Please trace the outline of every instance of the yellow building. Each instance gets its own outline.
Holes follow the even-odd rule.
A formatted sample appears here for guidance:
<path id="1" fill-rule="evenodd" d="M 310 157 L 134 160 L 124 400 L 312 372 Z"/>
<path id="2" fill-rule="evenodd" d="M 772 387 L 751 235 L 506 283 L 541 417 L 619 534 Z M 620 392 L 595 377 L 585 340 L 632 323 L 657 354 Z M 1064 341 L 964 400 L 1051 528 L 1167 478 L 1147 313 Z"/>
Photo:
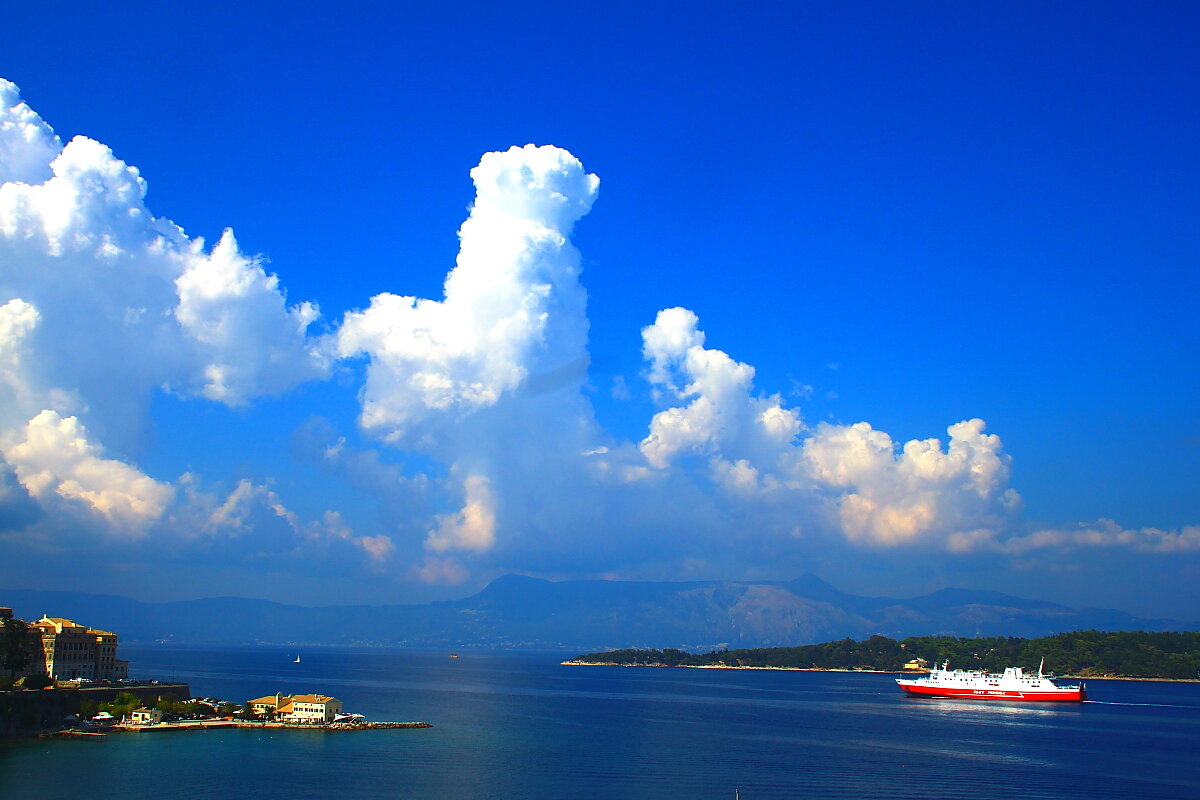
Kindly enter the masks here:
<path id="1" fill-rule="evenodd" d="M 117 658 L 116 653 L 118 641 L 117 635 L 111 632 L 97 629 L 90 629 L 90 633 L 96 638 L 96 680 L 119 680 L 128 676 L 128 661 Z"/>
<path id="2" fill-rule="evenodd" d="M 266 696 L 247 701 L 256 714 L 263 715 L 273 714 L 278 721 L 305 724 L 327 724 L 343 711 L 343 703 L 334 697 L 317 694 L 284 695 L 279 693 L 273 696 Z"/>
<path id="3" fill-rule="evenodd" d="M 44 674 L 59 680 L 82 679 L 108 681 L 121 679 L 128 676 L 128 662 L 116 657 L 118 638 L 113 632 L 92 629 L 64 618 L 45 617 L 31 624 L 40 634 Z"/>
<path id="4" fill-rule="evenodd" d="M 282 709 L 278 712 L 282 720 L 290 722 L 310 724 L 327 724 L 343 711 L 343 703 L 335 697 L 315 694 L 302 694 L 292 696 L 286 710 Z"/>
<path id="5" fill-rule="evenodd" d="M 275 715 L 279 713 L 281 708 L 285 707 L 291 700 L 291 696 L 278 693 L 275 695 L 262 697 L 250 700 L 248 702 L 255 714 L 260 716 Z"/>
<path id="6" fill-rule="evenodd" d="M 154 708 L 142 707 L 131 711 L 129 718 L 130 724 L 143 725 L 161 723 L 163 715 L 161 710 Z"/>

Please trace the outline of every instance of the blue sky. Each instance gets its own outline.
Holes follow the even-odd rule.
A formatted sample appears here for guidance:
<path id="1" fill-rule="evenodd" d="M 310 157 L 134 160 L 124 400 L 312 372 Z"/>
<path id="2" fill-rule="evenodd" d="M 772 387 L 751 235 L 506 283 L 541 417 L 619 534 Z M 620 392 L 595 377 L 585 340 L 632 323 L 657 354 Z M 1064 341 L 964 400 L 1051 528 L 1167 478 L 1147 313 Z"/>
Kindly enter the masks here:
<path id="1" fill-rule="evenodd" d="M 321 309 L 282 369 L 257 363 L 233 400 L 204 383 L 195 325 L 167 304 L 181 341 L 138 334 L 124 316 L 128 348 L 96 344 L 89 366 L 111 359 L 126 369 L 79 379 L 78 327 L 95 322 L 91 342 L 108 342 L 123 280 L 99 259 L 68 272 L 74 288 L 39 284 L 63 255 L 1 250 L 5 302 L 21 298 L 30 364 L 8 415 L 8 503 L 0 580 L 11 585 L 72 585 L 157 599 L 232 593 L 306 602 L 418 600 L 461 595 L 506 570 L 560 577 L 785 578 L 811 570 L 851 591 L 906 594 L 960 584 L 1158 615 L 1200 617 L 1191 587 L 1200 576 L 1200 399 L 1197 154 L 1200 13 L 1194 5 L 870 3 L 846 5 L 475 5 L 111 4 L 8 9 L 0 33 L 0 72 L 64 144 L 78 134 L 102 143 L 146 180 L 145 209 L 213 247 L 231 227 L 246 269 L 256 254 L 292 305 L 309 300 Z M 510 364 L 462 360 L 495 381 L 496 400 L 361 426 L 363 392 L 393 403 L 387 388 L 425 355 L 386 365 L 380 340 L 304 362 L 319 340 L 347 342 L 345 318 L 382 292 L 439 300 L 475 191 L 469 174 L 483 155 L 530 143 L 564 148 L 601 182 L 590 211 L 568 232 L 579 257 L 586 316 L 548 306 L 548 327 Z M 42 422 L 90 443 L 101 471 L 121 465 L 155 482 L 136 525 L 63 488 L 68 466 L 38 462 L 28 421 L 50 408 Z M 695 315 L 662 320 L 663 336 L 705 332 L 699 348 L 754 367 L 752 387 L 712 372 L 712 395 L 696 390 L 683 350 L 647 355 L 642 331 L 676 306 Z M 987 422 L 968 455 L 913 478 L 900 447 L 976 417 Z M 657 416 L 702 399 L 723 410 L 662 454 L 644 445 Z M 265 351 L 267 311 L 229 340 L 203 342 L 209 360 Z M 796 421 L 782 441 L 755 439 L 754 416 L 772 407 Z M 854 450 L 878 442 L 853 424 L 889 434 L 893 456 L 853 466 Z M 609 451 L 571 459 L 555 425 L 579 431 L 581 451 Z M 87 570 L 42 567 L 66 551 L 87 553 Z M 725 465 L 744 463 L 757 482 L 733 491 Z M 581 354 L 591 360 L 586 376 L 553 372 Z M 74 327 L 65 310 L 80 302 L 95 310 Z M 495 169 L 520 170 L 521 155 Z"/>

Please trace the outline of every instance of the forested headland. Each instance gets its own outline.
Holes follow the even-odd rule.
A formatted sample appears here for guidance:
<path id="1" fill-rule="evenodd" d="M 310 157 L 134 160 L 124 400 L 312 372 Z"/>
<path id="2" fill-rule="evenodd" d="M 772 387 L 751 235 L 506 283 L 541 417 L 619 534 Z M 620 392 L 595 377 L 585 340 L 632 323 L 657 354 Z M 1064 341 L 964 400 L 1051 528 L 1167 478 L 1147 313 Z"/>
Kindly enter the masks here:
<path id="1" fill-rule="evenodd" d="M 731 667 L 851 670 L 903 671 L 905 664 L 919 658 L 934 664 L 948 660 L 953 668 L 998 671 L 1008 666 L 1020 666 L 1035 671 L 1044 657 L 1047 672 L 1071 676 L 1200 679 L 1200 632 L 1104 632 L 1089 630 L 1032 639 L 1016 637 L 963 638 L 943 636 L 912 637 L 901 640 L 876 635 L 861 641 L 847 639 L 805 646 L 723 650 L 694 654 L 675 649 L 653 650 L 625 649 L 581 655 L 567 663 L 639 666 Z"/>

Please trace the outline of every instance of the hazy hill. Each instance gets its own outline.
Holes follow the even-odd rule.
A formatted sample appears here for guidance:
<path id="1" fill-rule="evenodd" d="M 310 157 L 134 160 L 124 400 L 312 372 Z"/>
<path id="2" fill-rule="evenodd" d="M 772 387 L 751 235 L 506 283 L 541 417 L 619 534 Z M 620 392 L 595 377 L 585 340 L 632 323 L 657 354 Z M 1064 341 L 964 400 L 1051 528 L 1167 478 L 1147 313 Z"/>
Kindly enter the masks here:
<path id="1" fill-rule="evenodd" d="M 754 647 L 807 644 L 879 634 L 895 638 L 928 635 L 1039 637 L 1073 630 L 1197 630 L 1198 622 L 1142 619 L 1114 610 L 1079 609 L 987 591 L 947 589 L 910 599 L 848 595 L 812 575 L 781 583 L 717 581 L 677 582 L 551 581 L 513 575 L 497 579 L 475 595 L 459 600 L 420 605 L 303 607 L 250 599 L 221 598 L 165 603 L 145 603 L 117 596 L 34 590 L 0 590 L 0 605 L 12 606 L 20 618 L 35 619 L 45 613 L 116 631 L 127 641 L 168 640 L 199 643 L 369 644 L 424 647 L 511 647 L 595 650 L 623 647 L 663 648 Z"/>

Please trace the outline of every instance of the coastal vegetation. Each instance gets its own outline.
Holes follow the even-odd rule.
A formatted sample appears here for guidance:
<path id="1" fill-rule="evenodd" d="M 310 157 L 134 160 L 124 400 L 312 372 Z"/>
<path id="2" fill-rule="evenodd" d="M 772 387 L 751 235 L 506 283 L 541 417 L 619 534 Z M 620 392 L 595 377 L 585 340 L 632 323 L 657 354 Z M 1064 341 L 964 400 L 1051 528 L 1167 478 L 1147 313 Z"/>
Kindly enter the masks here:
<path id="1" fill-rule="evenodd" d="M 3 619 L 3 624 L 0 628 L 0 665 L 7 677 L 11 678 L 21 673 L 27 666 L 29 659 L 29 654 L 26 646 L 29 626 L 23 620 L 11 619 Z"/>
<path id="2" fill-rule="evenodd" d="M 1048 670 L 1067 675 L 1186 679 L 1200 678 L 1200 632 L 1106 632 L 1087 630 L 1039 638 L 1003 637 L 964 638 L 947 636 L 910 637 L 901 641 L 878 635 L 859 641 L 846 639 L 804 646 L 724 650 L 695 654 L 676 649 L 650 650 L 628 649 L 586 654 L 573 659 L 573 663 L 660 666 L 781 668 L 900 671 L 914 658 L 937 664 L 947 660 L 958 668 L 994 671 L 1013 665 L 1035 670 L 1044 657 Z"/>
<path id="3" fill-rule="evenodd" d="M 195 700 L 187 701 L 180 701 L 171 693 L 164 694 L 155 701 L 149 701 L 129 691 L 124 691 L 117 694 L 115 698 L 109 701 L 81 700 L 79 713 L 86 718 L 91 717 L 100 712 L 106 712 L 119 719 L 130 715 L 135 709 L 149 706 L 164 712 L 164 719 L 177 719 L 181 717 L 208 718 L 222 716 L 229 716 L 242 711 L 242 707 L 232 703 L 221 703 L 215 706 Z"/>

